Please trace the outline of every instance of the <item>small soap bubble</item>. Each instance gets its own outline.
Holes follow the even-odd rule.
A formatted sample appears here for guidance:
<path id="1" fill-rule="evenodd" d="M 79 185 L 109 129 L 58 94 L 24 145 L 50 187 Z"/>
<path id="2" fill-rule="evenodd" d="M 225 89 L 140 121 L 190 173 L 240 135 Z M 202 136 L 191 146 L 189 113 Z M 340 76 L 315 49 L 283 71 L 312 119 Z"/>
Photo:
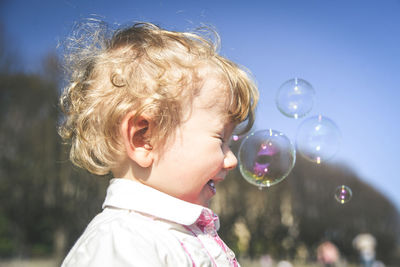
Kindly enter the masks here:
<path id="1" fill-rule="evenodd" d="M 295 162 L 296 154 L 294 147 L 288 138 L 284 134 L 274 130 L 271 129 L 267 130 L 260 130 L 252 133 L 245 137 L 239 149 L 238 157 L 239 161 L 239 168 L 242 175 L 248 182 L 260 188 L 265 187 L 269 187 L 278 183 L 287 177 L 294 166 Z"/>
<path id="2" fill-rule="evenodd" d="M 330 119 L 321 115 L 316 116 L 304 120 L 300 125 L 297 131 L 296 142 L 296 148 L 299 153 L 307 159 L 318 164 L 319 164 L 332 158 L 336 154 L 340 147 L 341 135 L 339 130 L 335 123 Z"/>
<path id="3" fill-rule="evenodd" d="M 246 136 L 245 132 L 247 132 L 246 128 L 247 126 L 247 122 L 243 122 L 239 124 L 238 124 L 235 128 L 232 135 L 230 140 L 230 144 L 233 145 L 240 142 Z"/>
<path id="4" fill-rule="evenodd" d="M 342 204 L 344 204 L 350 201 L 352 197 L 352 191 L 349 187 L 345 185 L 341 185 L 336 188 L 334 196 L 336 200 L 337 201 Z"/>
<path id="5" fill-rule="evenodd" d="M 237 141 L 241 138 L 240 137 L 239 135 L 232 135 L 232 141 Z"/>
<path id="6" fill-rule="evenodd" d="M 280 112 L 285 116 L 297 119 L 303 117 L 310 112 L 312 108 L 314 103 L 315 93 L 314 89 L 310 83 L 302 79 L 298 78 L 294 78 L 287 81 L 283 83 L 277 92 L 276 99 L 276 104 Z"/>
<path id="7" fill-rule="evenodd" d="M 245 136 L 246 138 L 246 135 L 240 135 L 234 134 L 231 136 L 230 143 L 232 144 L 240 142 Z"/>

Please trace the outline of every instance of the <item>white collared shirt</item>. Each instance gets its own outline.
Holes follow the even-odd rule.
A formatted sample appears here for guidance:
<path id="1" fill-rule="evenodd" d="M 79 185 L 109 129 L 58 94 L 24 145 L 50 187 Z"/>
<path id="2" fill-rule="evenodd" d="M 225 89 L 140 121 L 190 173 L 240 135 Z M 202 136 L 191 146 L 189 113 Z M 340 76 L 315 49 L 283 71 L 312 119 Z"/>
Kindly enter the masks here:
<path id="1" fill-rule="evenodd" d="M 196 223 L 202 213 L 212 211 L 199 205 L 186 202 L 134 181 L 119 178 L 111 180 L 103 207 L 103 211 L 92 220 L 66 257 L 61 267 L 103 267 L 135 266 L 142 267 L 169 266 L 173 267 L 182 266 L 237 266 L 234 254 L 219 238 L 215 230 L 201 230 Z M 219 222 L 216 217 L 215 224 L 215 229 L 219 229 Z"/>

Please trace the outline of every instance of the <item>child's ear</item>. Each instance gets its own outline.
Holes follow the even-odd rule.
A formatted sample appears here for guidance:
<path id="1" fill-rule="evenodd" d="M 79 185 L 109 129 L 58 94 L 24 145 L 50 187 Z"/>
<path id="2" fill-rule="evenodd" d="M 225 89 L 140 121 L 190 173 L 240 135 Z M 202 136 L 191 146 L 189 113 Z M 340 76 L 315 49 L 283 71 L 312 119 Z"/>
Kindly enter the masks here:
<path id="1" fill-rule="evenodd" d="M 121 134 L 126 151 L 129 158 L 134 161 L 140 166 L 146 168 L 152 165 L 153 161 L 153 157 L 152 148 L 151 144 L 149 144 L 148 139 L 150 136 L 152 124 L 150 118 L 144 116 L 136 117 L 134 112 L 129 112 L 123 119 L 120 128 Z"/>

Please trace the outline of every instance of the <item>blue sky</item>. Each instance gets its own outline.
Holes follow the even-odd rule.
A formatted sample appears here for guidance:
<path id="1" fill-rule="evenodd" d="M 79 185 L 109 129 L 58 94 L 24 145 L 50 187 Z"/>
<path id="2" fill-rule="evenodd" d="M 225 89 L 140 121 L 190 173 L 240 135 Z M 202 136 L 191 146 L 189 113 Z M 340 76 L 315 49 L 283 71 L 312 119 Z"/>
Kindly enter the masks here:
<path id="1" fill-rule="evenodd" d="M 294 77 L 300 77 L 311 83 L 316 91 L 316 103 L 310 115 L 323 114 L 336 122 L 343 136 L 341 148 L 334 160 L 346 164 L 367 182 L 388 196 L 400 209 L 400 179 L 397 167 L 400 163 L 399 156 L 399 122 L 400 108 L 397 102 L 400 98 L 400 1 L 396 0 L 335 0 L 321 0 L 229 1 L 225 0 L 183 1 L 151 0 L 147 1 L 125 0 L 106 1 L 102 0 L 48 0 L 40 1 L 4 0 L 1 8 L 0 15 L 13 47 L 19 52 L 27 71 L 35 71 L 40 64 L 41 58 L 68 34 L 74 22 L 95 13 L 110 23 L 126 23 L 132 21 L 150 21 L 172 30 L 186 30 L 195 28 L 202 23 L 212 25 L 218 30 L 222 39 L 222 54 L 250 69 L 257 80 L 261 93 L 261 98 L 256 121 L 258 128 L 271 128 L 281 131 L 294 141 L 297 127 L 303 121 L 284 117 L 277 109 L 274 102 L 276 91 L 283 82 Z"/>

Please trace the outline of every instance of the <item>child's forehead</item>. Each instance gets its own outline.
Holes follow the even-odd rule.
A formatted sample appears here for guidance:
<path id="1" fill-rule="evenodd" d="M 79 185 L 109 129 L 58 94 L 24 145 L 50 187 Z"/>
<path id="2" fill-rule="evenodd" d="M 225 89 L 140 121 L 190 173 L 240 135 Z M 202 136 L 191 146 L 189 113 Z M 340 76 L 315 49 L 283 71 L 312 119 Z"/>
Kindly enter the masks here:
<path id="1" fill-rule="evenodd" d="M 215 108 L 219 109 L 223 113 L 227 113 L 231 97 L 229 84 L 226 76 L 221 73 L 222 72 L 215 68 L 207 68 L 206 70 L 202 70 L 200 73 L 199 91 L 194 100 L 196 104 L 201 107 L 210 108 Z"/>

